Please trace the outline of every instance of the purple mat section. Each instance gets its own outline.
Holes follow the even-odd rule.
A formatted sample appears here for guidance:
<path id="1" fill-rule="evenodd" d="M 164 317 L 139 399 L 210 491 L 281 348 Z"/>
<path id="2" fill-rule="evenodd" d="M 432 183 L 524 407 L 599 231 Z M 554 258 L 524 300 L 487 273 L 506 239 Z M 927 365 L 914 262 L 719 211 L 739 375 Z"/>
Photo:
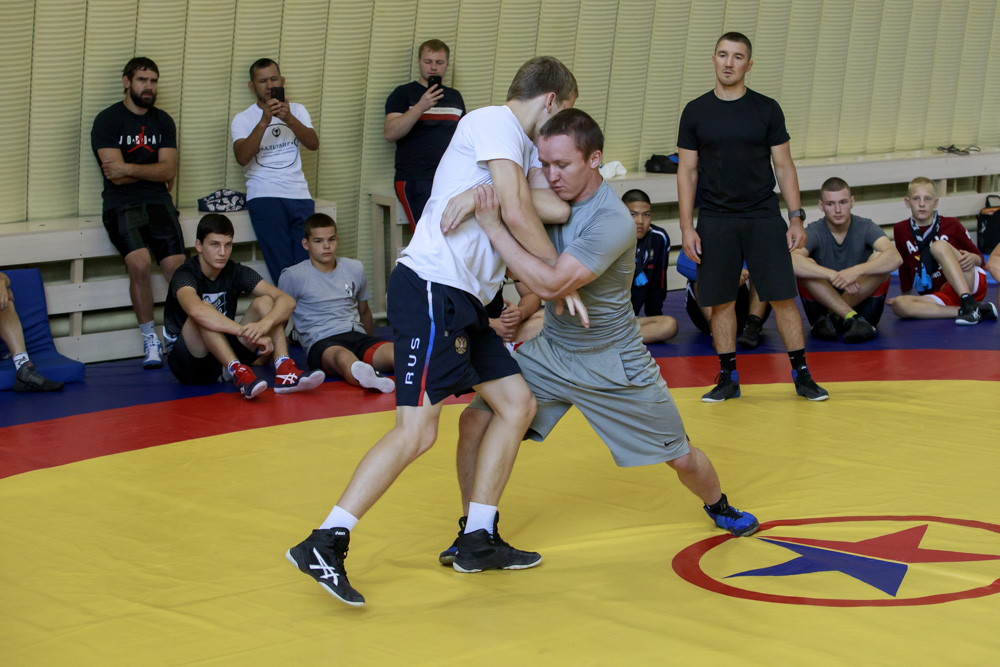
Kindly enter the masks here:
<path id="1" fill-rule="evenodd" d="M 86 384 L 68 385 L 63 392 L 51 394 L 16 395 L 12 392 L 0 392 L 0 427 L 104 410 L 226 392 L 234 392 L 235 388 L 229 383 L 204 386 L 181 386 L 166 368 L 154 371 L 143 371 L 139 359 L 86 365 Z M 853 350 L 928 349 L 1000 350 L 1000 323 L 987 322 L 971 327 L 959 327 L 950 320 L 899 321 L 888 307 L 879 325 L 880 337 L 861 346 L 812 339 L 806 331 L 806 352 L 821 352 Z M 670 342 L 648 346 L 654 357 L 715 356 L 711 337 L 698 331 L 691 323 L 684 309 L 684 291 L 678 290 L 668 293 L 663 312 L 678 319 L 680 332 Z M 761 345 L 754 351 L 737 350 L 738 355 L 785 353 L 773 316 L 764 325 Z M 291 346 L 290 353 L 300 367 L 305 368 L 305 352 L 301 347 Z M 391 336 L 390 328 L 384 327 L 375 331 L 376 336 L 388 340 Z M 271 366 L 258 372 L 261 377 L 273 381 L 273 370 Z M 894 277 L 889 296 L 899 295 L 898 281 Z M 994 302 L 997 297 L 996 286 L 991 286 L 987 297 Z"/>

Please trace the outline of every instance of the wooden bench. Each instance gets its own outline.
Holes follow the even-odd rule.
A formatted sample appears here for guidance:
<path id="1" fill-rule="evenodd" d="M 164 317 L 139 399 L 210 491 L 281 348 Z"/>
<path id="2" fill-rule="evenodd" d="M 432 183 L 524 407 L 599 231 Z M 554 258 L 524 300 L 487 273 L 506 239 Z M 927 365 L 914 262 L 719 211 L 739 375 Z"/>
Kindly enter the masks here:
<path id="1" fill-rule="evenodd" d="M 855 189 L 869 186 L 904 185 L 917 176 L 924 176 L 936 181 L 940 200 L 938 210 L 944 215 L 962 219 L 968 229 L 973 230 L 975 225 L 972 219 L 985 204 L 985 195 L 997 187 L 997 178 L 1000 173 L 1000 148 L 991 148 L 967 155 L 942 154 L 929 151 L 914 151 L 873 155 L 800 160 L 795 162 L 801 193 L 817 192 L 827 178 L 838 175 Z M 619 196 L 632 189 L 640 189 L 648 194 L 653 204 L 677 204 L 676 175 L 638 172 L 608 180 Z M 853 213 L 873 220 L 884 228 L 891 237 L 891 226 L 907 216 L 902 197 L 865 199 L 857 195 Z M 681 239 L 679 220 L 675 217 L 653 220 L 655 224 L 667 232 L 675 249 L 671 258 L 675 262 Z M 814 201 L 807 197 L 802 202 L 807 214 L 807 223 L 820 218 L 822 214 Z M 669 271 L 668 282 L 672 289 L 681 289 L 685 282 L 672 266 Z M 970 179 L 976 181 L 973 189 L 959 192 L 952 186 L 956 179 Z"/>
<path id="2" fill-rule="evenodd" d="M 46 281 L 45 292 L 49 316 L 69 316 L 69 335 L 54 337 L 57 350 L 65 356 L 85 362 L 92 362 L 143 356 L 142 342 L 136 331 L 134 317 L 126 318 L 127 325 L 110 324 L 110 330 L 84 334 L 84 315 L 114 309 L 131 308 L 128 276 L 86 279 L 87 262 L 107 258 L 117 259 L 124 275 L 124 264 L 109 239 L 99 214 L 74 218 L 16 223 L 0 225 L 0 266 L 69 263 L 68 276 Z M 248 212 L 244 210 L 226 214 L 234 224 L 236 246 L 250 247 L 250 259 L 242 263 L 254 269 L 268 280 L 268 273 L 258 248 Z M 186 248 L 194 248 L 197 224 L 204 214 L 195 208 L 179 209 L 179 218 Z M 154 266 L 151 277 L 154 300 L 159 305 L 166 299 L 167 284 L 159 270 Z M 336 217 L 336 203 L 316 200 L 316 211 Z"/>

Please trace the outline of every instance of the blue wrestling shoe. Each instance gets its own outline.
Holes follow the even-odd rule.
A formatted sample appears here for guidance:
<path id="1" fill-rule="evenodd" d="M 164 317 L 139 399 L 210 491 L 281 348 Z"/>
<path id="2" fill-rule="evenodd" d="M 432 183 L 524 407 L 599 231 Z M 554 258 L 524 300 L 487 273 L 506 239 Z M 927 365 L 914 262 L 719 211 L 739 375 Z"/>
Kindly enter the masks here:
<path id="1" fill-rule="evenodd" d="M 756 532 L 759 527 L 759 522 L 753 515 L 747 512 L 742 512 L 729 505 L 727 497 L 724 493 L 719 503 L 721 510 L 717 513 L 712 511 L 708 506 L 704 506 L 705 511 L 718 527 L 726 530 L 736 537 L 748 536 Z"/>

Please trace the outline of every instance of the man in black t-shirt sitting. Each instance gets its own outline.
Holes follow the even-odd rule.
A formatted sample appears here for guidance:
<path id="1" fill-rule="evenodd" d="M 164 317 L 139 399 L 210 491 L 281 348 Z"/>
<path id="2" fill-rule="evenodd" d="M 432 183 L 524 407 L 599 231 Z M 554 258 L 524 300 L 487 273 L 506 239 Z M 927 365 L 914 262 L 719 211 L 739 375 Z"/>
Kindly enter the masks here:
<path id="1" fill-rule="evenodd" d="M 762 301 L 771 302 L 777 325 L 789 355 L 796 393 L 814 402 L 828 399 L 828 393 L 814 382 L 806 364 L 801 318 L 795 301 L 796 289 L 790 252 L 803 246 L 806 240 L 796 171 L 791 155 L 783 113 L 776 101 L 747 88 L 743 79 L 752 66 L 750 40 L 744 35 L 731 31 L 718 39 L 713 58 L 717 80 L 714 89 L 687 104 L 682 114 L 678 136 L 679 163 L 677 181 L 683 252 L 696 264 L 700 305 L 712 307 L 711 329 L 721 368 L 716 386 L 702 397 L 703 402 L 719 402 L 741 396 L 735 360 L 736 338 L 735 302 L 744 261 Z M 775 177 L 790 210 L 788 228 L 780 215 L 778 198 L 774 191 Z M 693 211 L 696 191 L 701 199 L 697 231 L 694 226 Z"/>
<path id="2" fill-rule="evenodd" d="M 318 387 L 326 378 L 320 369 L 304 374 L 289 357 L 284 328 L 296 305 L 293 298 L 263 280 L 257 272 L 231 260 L 234 229 L 230 220 L 222 214 L 208 214 L 199 221 L 195 246 L 198 254 L 188 260 L 175 272 L 169 288 L 164 311 L 164 336 L 167 343 L 167 363 L 176 378 L 184 384 L 207 384 L 217 381 L 224 370 L 246 399 L 254 398 L 266 389 L 267 382 L 257 378 L 248 366 L 262 363 L 273 356 L 275 369 L 275 393 L 289 393 Z M 255 297 L 240 322 L 235 321 L 238 297 L 250 293 Z"/>
<path id="3" fill-rule="evenodd" d="M 128 62 L 123 71 L 124 99 L 99 113 L 94 119 L 91 135 L 92 149 L 104 175 L 103 204 L 103 222 L 112 242 L 125 261 L 130 280 L 130 297 L 144 340 L 144 369 L 159 368 L 162 364 L 163 348 L 154 331 L 153 297 L 150 285 L 151 252 L 156 258 L 168 283 L 176 269 L 185 260 L 183 237 L 169 190 L 175 177 L 177 162 L 176 128 L 170 115 L 155 107 L 159 72 L 156 64 L 148 58 L 136 57 Z"/>
<path id="4" fill-rule="evenodd" d="M 430 196 L 435 170 L 451 140 L 459 121 L 466 111 L 461 93 L 440 83 L 429 84 L 429 77 L 443 78 L 449 66 L 450 49 L 444 42 L 434 39 L 422 43 L 418 50 L 419 79 L 398 87 L 389 95 L 385 105 L 384 135 L 387 141 L 396 143 L 395 168 L 395 191 L 413 230 L 421 215 Z"/>

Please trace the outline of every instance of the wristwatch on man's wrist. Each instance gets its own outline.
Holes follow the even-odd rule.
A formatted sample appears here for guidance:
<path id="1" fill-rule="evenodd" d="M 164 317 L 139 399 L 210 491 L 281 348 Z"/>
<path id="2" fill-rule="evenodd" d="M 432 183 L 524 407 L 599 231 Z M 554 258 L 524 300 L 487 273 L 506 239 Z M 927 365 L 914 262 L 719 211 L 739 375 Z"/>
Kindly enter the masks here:
<path id="1" fill-rule="evenodd" d="M 805 213 L 804 209 L 800 208 L 800 209 L 788 212 L 788 216 L 789 222 L 793 218 L 798 218 L 804 222 L 805 218 Z"/>

